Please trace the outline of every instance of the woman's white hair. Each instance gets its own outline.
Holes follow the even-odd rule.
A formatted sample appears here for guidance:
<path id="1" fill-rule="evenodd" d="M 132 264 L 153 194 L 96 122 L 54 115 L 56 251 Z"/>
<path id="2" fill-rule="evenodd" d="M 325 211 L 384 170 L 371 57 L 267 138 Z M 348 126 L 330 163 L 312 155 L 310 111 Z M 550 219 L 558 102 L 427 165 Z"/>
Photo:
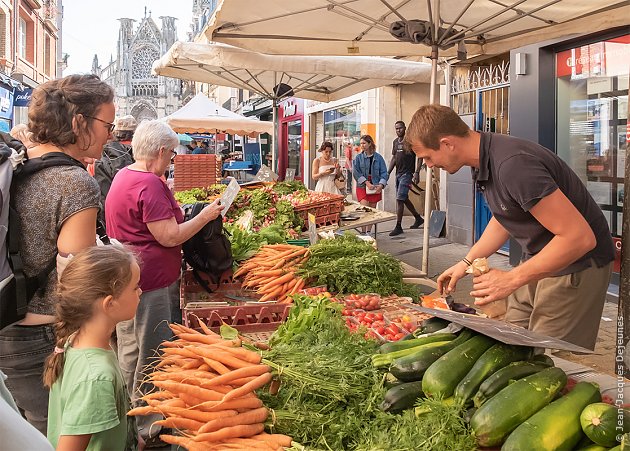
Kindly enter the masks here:
<path id="1" fill-rule="evenodd" d="M 157 159 L 159 155 L 159 151 L 163 148 L 170 152 L 180 143 L 177 134 L 173 131 L 169 125 L 162 121 L 156 120 L 147 120 L 140 123 L 137 127 L 134 134 L 131 145 L 133 150 L 133 155 L 136 160 L 149 161 Z"/>

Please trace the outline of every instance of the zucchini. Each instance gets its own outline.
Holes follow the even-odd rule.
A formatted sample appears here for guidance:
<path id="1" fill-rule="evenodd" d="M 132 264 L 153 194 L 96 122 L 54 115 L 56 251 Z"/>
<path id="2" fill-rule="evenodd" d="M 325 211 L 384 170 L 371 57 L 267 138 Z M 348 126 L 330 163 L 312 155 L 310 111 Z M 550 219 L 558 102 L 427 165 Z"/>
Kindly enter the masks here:
<path id="1" fill-rule="evenodd" d="M 577 451 L 609 451 L 615 450 L 618 448 L 620 451 L 620 446 L 615 448 L 609 448 L 599 445 L 595 444 L 591 444 L 581 448 L 577 448 Z"/>
<path id="2" fill-rule="evenodd" d="M 580 414 L 588 404 L 602 400 L 598 385 L 590 382 L 578 382 L 570 392 L 540 410 L 516 428 L 509 436 L 502 447 L 502 451 L 527 451 L 531 450 L 544 451 L 571 451 L 580 441 L 583 435 L 580 420 Z"/>
<path id="3" fill-rule="evenodd" d="M 497 343 L 481 355 L 470 370 L 459 383 L 455 388 L 454 395 L 457 404 L 463 406 L 470 404 L 472 400 L 471 399 L 475 394 L 484 380 L 502 368 L 511 363 L 529 358 L 533 349 L 529 347 L 508 345 L 503 343 Z"/>
<path id="4" fill-rule="evenodd" d="M 546 354 L 536 354 L 529 359 L 531 362 L 536 363 L 542 364 L 546 366 L 551 367 L 555 366 L 555 364 L 552 358 Z"/>
<path id="5" fill-rule="evenodd" d="M 415 339 L 415 346 L 384 354 L 376 354 L 372 355 L 372 365 L 377 368 L 389 366 L 395 359 L 411 354 L 415 352 L 425 345 L 438 342 L 443 344 L 453 340 L 456 336 L 452 334 L 436 334 L 431 336 Z M 407 343 L 411 342 L 410 339 Z"/>
<path id="6" fill-rule="evenodd" d="M 551 367 L 526 377 L 510 384 L 482 405 L 478 409 L 472 417 L 470 423 L 472 429 L 480 446 L 496 446 L 502 443 L 509 434 L 523 422 L 552 401 L 556 394 L 562 390 L 567 382 L 567 376 L 560 368 Z"/>
<path id="7" fill-rule="evenodd" d="M 617 430 L 620 420 L 623 425 L 623 432 L 630 432 L 630 411 L 624 409 L 620 409 L 615 406 L 606 403 L 596 402 L 585 407 L 581 413 L 580 420 L 582 429 L 587 436 L 596 444 L 611 448 L 619 443 L 616 437 L 622 432 L 621 427 Z"/>
<path id="8" fill-rule="evenodd" d="M 421 326 L 417 330 L 420 334 L 424 334 L 433 333 L 441 330 L 447 327 L 450 323 L 449 321 L 436 317 L 432 317 L 422 321 Z"/>
<path id="9" fill-rule="evenodd" d="M 388 390 L 385 395 L 383 401 L 380 406 L 381 410 L 390 413 L 397 413 L 413 407 L 418 399 L 422 397 L 423 395 L 421 382 L 411 382 L 407 383 L 402 383 Z"/>
<path id="10" fill-rule="evenodd" d="M 438 345 L 434 344 L 424 346 L 412 354 L 394 360 L 390 367 L 390 371 L 397 379 L 407 382 L 421 380 L 426 370 L 440 357 L 473 337 L 473 332 L 468 329 L 463 329 L 455 340 Z"/>
<path id="11" fill-rule="evenodd" d="M 476 407 L 480 406 L 512 382 L 519 379 L 541 371 L 548 367 L 542 364 L 524 361 L 517 361 L 509 364 L 505 367 L 497 371 L 493 374 L 483 381 L 473 399 L 473 402 Z"/>
<path id="12" fill-rule="evenodd" d="M 388 342 L 381 345 L 378 351 L 381 354 L 387 354 L 419 346 L 425 344 L 437 341 L 449 341 L 455 339 L 456 335 L 449 333 L 439 333 L 441 334 L 436 334 L 426 337 L 415 338 L 402 341 Z M 433 337 L 439 338 L 434 340 Z"/>
<path id="13" fill-rule="evenodd" d="M 471 369 L 475 363 L 483 353 L 497 342 L 493 339 L 484 335 L 477 335 L 453 349 L 435 361 L 426 371 L 423 377 L 423 390 L 426 395 L 432 397 L 446 398 L 452 396 L 457 385 Z"/>

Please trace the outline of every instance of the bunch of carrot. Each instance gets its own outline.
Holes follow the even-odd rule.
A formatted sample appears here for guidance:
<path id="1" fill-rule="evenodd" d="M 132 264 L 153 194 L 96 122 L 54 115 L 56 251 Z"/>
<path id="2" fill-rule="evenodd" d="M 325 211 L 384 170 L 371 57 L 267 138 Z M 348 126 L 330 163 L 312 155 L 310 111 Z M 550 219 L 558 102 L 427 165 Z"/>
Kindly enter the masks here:
<path id="1" fill-rule="evenodd" d="M 294 273 L 308 258 L 309 252 L 308 248 L 286 244 L 264 245 L 258 253 L 248 260 L 238 269 L 234 275 L 236 277 L 244 276 L 243 287 L 255 289 L 262 295 L 260 302 L 275 300 L 282 302 L 291 302 L 291 295 L 299 292 L 305 285 L 305 280 Z"/>
<path id="2" fill-rule="evenodd" d="M 292 445 L 292 438 L 284 435 L 264 433 L 264 425 L 269 413 L 254 391 L 270 383 L 272 379 L 269 366 L 261 364 L 261 357 L 259 353 L 243 348 L 240 340 L 226 340 L 200 323 L 204 333 L 173 323 L 170 328 L 178 338 L 172 342 L 163 342 L 163 354 L 153 370 L 146 378 L 158 389 L 142 398 L 148 405 L 132 409 L 127 415 L 161 414 L 166 418 L 153 424 L 180 431 L 181 435 L 159 435 L 164 442 L 181 446 L 191 451 L 202 450 L 281 450 Z"/>

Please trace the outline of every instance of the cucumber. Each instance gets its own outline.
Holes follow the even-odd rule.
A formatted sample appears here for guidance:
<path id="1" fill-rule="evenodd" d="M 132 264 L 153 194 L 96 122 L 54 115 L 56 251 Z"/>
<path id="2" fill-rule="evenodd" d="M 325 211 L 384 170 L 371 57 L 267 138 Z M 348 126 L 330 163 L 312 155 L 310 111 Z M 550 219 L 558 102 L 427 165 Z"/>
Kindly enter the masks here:
<path id="1" fill-rule="evenodd" d="M 546 366 L 551 367 L 555 366 L 553 359 L 549 356 L 545 354 L 536 354 L 529 359 L 531 362 L 536 363 L 542 364 Z"/>
<path id="2" fill-rule="evenodd" d="M 449 321 L 436 317 L 433 317 L 423 320 L 418 330 L 420 334 L 424 334 L 436 332 L 441 330 L 447 327 L 450 323 Z"/>
<path id="3" fill-rule="evenodd" d="M 432 344 L 423 346 L 420 350 L 401 358 L 395 359 L 390 367 L 390 372 L 398 379 L 402 381 L 408 382 L 421 380 L 426 370 L 440 357 L 473 337 L 473 332 L 468 329 L 463 329 L 455 340 L 439 345 Z"/>
<path id="4" fill-rule="evenodd" d="M 412 354 L 425 345 L 438 342 L 443 344 L 453 340 L 457 337 L 452 334 L 436 334 L 431 336 L 415 339 L 415 346 L 384 354 L 376 354 L 372 355 L 372 365 L 377 368 L 389 366 L 396 358 L 404 357 L 404 356 Z"/>
<path id="5" fill-rule="evenodd" d="M 623 409 L 619 409 L 615 406 L 606 403 L 596 402 L 585 407 L 581 413 L 580 420 L 582 429 L 587 436 L 596 444 L 608 447 L 612 447 L 618 444 L 616 437 L 621 433 L 630 431 L 630 411 Z M 623 432 L 621 426 L 618 430 L 620 420 L 623 425 Z"/>
<path id="6" fill-rule="evenodd" d="M 457 404 L 463 406 L 468 405 L 472 402 L 471 398 L 475 395 L 478 389 L 484 380 L 502 368 L 511 363 L 529 358 L 533 348 L 521 346 L 514 346 L 501 343 L 497 343 L 481 355 L 470 370 L 459 383 L 455 388 L 454 395 Z"/>
<path id="7" fill-rule="evenodd" d="M 541 371 L 548 367 L 542 364 L 524 361 L 517 361 L 509 364 L 505 367 L 497 371 L 493 374 L 483 381 L 473 399 L 473 402 L 476 407 L 480 406 L 512 382 L 519 379 Z"/>
<path id="8" fill-rule="evenodd" d="M 381 354 L 387 354 L 419 346 L 425 344 L 437 341 L 449 341 L 455 339 L 456 335 L 449 333 L 442 333 L 424 337 L 385 343 L 380 346 L 378 352 Z M 434 340 L 433 337 L 439 338 Z"/>
<path id="9" fill-rule="evenodd" d="M 381 410 L 390 413 L 397 413 L 407 409 L 412 408 L 418 399 L 423 396 L 422 387 L 421 382 L 411 382 L 400 384 L 388 390 L 384 397 L 384 399 L 380 406 Z"/>
<path id="10" fill-rule="evenodd" d="M 484 335 L 477 335 L 448 352 L 432 364 L 426 371 L 422 379 L 424 392 L 427 396 L 445 398 L 452 396 L 457 385 L 471 369 L 475 363 L 483 353 L 496 343 L 496 341 Z"/>
<path id="11" fill-rule="evenodd" d="M 552 401 L 556 394 L 562 390 L 567 382 L 567 376 L 560 368 L 548 368 L 519 380 L 507 386 L 477 409 L 470 422 L 471 427 L 480 446 L 496 446 L 502 443 L 509 434 L 523 422 Z M 530 450 L 536 449 L 530 446 Z"/>
<path id="12" fill-rule="evenodd" d="M 580 420 L 580 414 L 588 404 L 602 400 L 598 385 L 590 382 L 578 382 L 570 392 L 540 410 L 516 428 L 509 436 L 502 447 L 502 451 L 527 451 L 531 450 L 544 451 L 571 451 L 580 441 L 583 435 Z"/>

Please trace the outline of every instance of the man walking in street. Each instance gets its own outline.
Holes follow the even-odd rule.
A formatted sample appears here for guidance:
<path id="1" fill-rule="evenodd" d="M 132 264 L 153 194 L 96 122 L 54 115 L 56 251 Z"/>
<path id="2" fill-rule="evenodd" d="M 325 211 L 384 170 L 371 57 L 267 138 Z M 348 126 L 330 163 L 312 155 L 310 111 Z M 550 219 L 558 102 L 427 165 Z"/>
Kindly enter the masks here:
<path id="1" fill-rule="evenodd" d="M 416 163 L 416 157 L 410 146 L 405 140 L 406 125 L 402 120 L 395 123 L 395 129 L 397 137 L 393 142 L 392 157 L 388 170 L 388 176 L 396 167 L 396 190 L 397 212 L 397 222 L 395 228 L 390 232 L 389 236 L 396 236 L 403 233 L 402 225 L 402 221 L 405 205 L 415 218 L 413 225 L 409 228 L 414 229 L 419 228 L 424 222 L 423 218 L 416 210 L 408 195 L 412 183 L 417 184 L 419 180 L 419 174 L 422 164 L 422 159 L 418 158 Z"/>
<path id="2" fill-rule="evenodd" d="M 470 294 L 479 306 L 507 298 L 506 321 L 543 334 L 570 342 L 589 349 L 594 349 L 614 258 L 614 247 L 606 218 L 576 173 L 556 154 L 536 143 L 506 135 L 472 131 L 451 108 L 440 105 L 425 105 L 414 114 L 406 138 L 416 155 L 430 168 L 439 166 L 452 175 L 464 166 L 472 167 L 474 181 L 486 200 L 493 216 L 482 235 L 463 259 L 442 273 L 437 280 L 439 290 L 447 294 L 455 289 L 457 281 L 465 276 L 467 268 L 474 259 L 493 255 L 511 236 L 521 245 L 523 252 L 521 264 L 509 272 L 495 269 L 473 278 L 473 290 Z"/>

